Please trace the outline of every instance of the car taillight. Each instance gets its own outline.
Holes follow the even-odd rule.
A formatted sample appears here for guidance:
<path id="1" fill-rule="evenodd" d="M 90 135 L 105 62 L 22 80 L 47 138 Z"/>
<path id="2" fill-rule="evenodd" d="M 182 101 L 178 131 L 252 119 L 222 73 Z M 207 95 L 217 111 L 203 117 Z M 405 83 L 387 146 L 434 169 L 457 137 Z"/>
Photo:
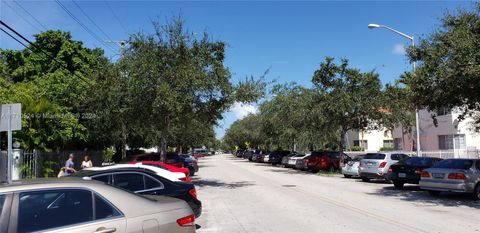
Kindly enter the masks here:
<path id="1" fill-rule="evenodd" d="M 382 162 L 381 164 L 380 162 L 379 168 L 384 168 L 386 166 L 387 162 Z"/>
<path id="2" fill-rule="evenodd" d="M 189 195 L 195 199 L 197 199 L 197 195 L 196 190 L 194 187 L 193 189 L 191 189 L 188 191 Z"/>
<path id="3" fill-rule="evenodd" d="M 194 221 L 195 223 L 195 217 L 193 214 L 179 219 L 178 218 L 177 223 L 178 223 L 180 227 L 190 227 L 195 226 Z"/>
<path id="4" fill-rule="evenodd" d="M 392 168 L 389 168 L 388 171 L 388 173 L 392 173 L 393 172 Z"/>
<path id="5" fill-rule="evenodd" d="M 420 168 L 416 168 L 415 170 L 415 174 L 421 174 L 422 173 L 422 169 Z"/>
<path id="6" fill-rule="evenodd" d="M 304 164 L 308 164 L 309 160 L 307 159 L 305 159 L 304 162 Z"/>
<path id="7" fill-rule="evenodd" d="M 448 179 L 464 180 L 466 179 L 466 177 L 464 173 L 451 173 L 448 175 Z"/>
<path id="8" fill-rule="evenodd" d="M 421 173 L 421 177 L 428 177 L 426 178 L 430 177 L 430 174 L 426 171 L 422 171 Z"/>
<path id="9" fill-rule="evenodd" d="M 187 177 L 181 177 L 183 178 L 179 178 L 179 180 L 187 182 Z"/>

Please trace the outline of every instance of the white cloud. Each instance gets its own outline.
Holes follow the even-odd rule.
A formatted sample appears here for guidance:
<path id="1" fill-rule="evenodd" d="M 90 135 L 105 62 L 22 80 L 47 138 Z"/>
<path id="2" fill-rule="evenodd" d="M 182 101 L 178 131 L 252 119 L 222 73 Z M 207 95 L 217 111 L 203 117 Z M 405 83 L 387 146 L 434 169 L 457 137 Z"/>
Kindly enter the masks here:
<path id="1" fill-rule="evenodd" d="M 250 114 L 256 114 L 258 111 L 258 107 L 254 105 L 248 104 L 244 104 L 239 102 L 235 102 L 231 108 L 230 107 L 230 111 L 234 114 L 237 119 L 242 119 Z"/>
<path id="2" fill-rule="evenodd" d="M 404 44 L 395 44 L 392 51 L 393 54 L 402 55 L 406 54 L 405 53 L 405 48 Z"/>

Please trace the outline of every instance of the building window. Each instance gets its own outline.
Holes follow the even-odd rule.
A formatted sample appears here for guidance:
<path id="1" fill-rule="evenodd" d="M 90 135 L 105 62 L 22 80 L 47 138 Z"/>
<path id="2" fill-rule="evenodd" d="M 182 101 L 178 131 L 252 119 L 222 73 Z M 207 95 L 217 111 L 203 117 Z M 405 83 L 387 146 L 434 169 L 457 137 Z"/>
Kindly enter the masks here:
<path id="1" fill-rule="evenodd" d="M 465 134 L 458 134 L 454 135 L 439 135 L 439 149 L 445 150 L 450 149 L 466 149 L 466 147 Z"/>
<path id="2" fill-rule="evenodd" d="M 354 146 L 358 147 L 362 147 L 366 149 L 368 149 L 368 144 L 367 140 L 354 140 L 353 143 L 354 141 Z"/>
<path id="3" fill-rule="evenodd" d="M 403 150 L 403 142 L 402 138 L 394 138 L 394 144 L 393 148 L 396 150 Z"/>
<path id="4" fill-rule="evenodd" d="M 383 147 L 388 148 L 394 148 L 394 141 L 392 140 L 384 140 L 383 143 Z"/>
<path id="5" fill-rule="evenodd" d="M 441 108 L 436 111 L 438 117 L 439 116 L 448 115 L 452 114 L 452 108 L 448 108 L 442 107 L 444 108 Z"/>

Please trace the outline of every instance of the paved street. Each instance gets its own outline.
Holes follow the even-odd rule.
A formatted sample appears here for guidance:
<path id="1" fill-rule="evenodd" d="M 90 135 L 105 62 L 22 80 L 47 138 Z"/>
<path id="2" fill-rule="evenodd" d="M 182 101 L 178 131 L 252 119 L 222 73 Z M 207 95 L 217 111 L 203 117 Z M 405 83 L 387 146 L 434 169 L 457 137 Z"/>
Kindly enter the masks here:
<path id="1" fill-rule="evenodd" d="M 472 202 L 468 196 L 446 195 L 439 198 L 433 198 L 415 186 L 408 186 L 402 191 L 393 190 L 393 185 L 382 183 L 364 183 L 357 179 L 346 179 L 339 176 L 318 175 L 264 164 L 253 163 L 227 155 L 217 155 L 200 159 L 200 171 L 194 180 L 198 189 L 198 195 L 203 204 L 203 214 L 196 222 L 203 227 L 198 232 L 450 232 L 480 232 L 480 202 Z"/>

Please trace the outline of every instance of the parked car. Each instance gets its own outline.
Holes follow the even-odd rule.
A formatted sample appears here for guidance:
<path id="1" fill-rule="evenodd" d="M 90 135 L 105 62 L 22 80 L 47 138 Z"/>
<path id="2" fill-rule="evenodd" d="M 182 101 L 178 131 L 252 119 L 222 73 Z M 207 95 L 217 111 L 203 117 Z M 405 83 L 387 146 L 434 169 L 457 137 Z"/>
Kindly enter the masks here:
<path id="1" fill-rule="evenodd" d="M 201 158 L 207 156 L 209 156 L 208 150 L 206 149 L 196 148 L 198 149 L 194 149 L 193 154 L 194 157 L 197 158 Z"/>
<path id="2" fill-rule="evenodd" d="M 360 161 L 359 170 L 359 174 L 361 178 L 364 182 L 368 182 L 371 179 L 383 179 L 388 180 L 387 174 L 389 169 L 391 165 L 396 163 L 401 160 L 408 158 L 408 155 L 402 153 L 396 152 L 382 152 L 380 153 L 367 153 L 364 158 Z"/>
<path id="3" fill-rule="evenodd" d="M 261 162 L 265 163 L 269 163 L 270 161 L 270 153 L 266 154 L 264 154 L 262 155 L 263 161 Z"/>
<path id="4" fill-rule="evenodd" d="M 287 167 L 296 169 L 295 167 L 297 164 L 297 160 L 302 159 L 308 155 L 305 154 L 298 154 L 294 156 L 293 156 L 288 159 L 288 163 Z"/>
<path id="5" fill-rule="evenodd" d="M 151 170 L 143 168 L 126 167 L 112 170 L 83 170 L 76 173 L 71 177 L 77 177 L 84 178 L 86 177 L 112 185 L 143 195 L 147 195 L 168 196 L 180 199 L 186 201 L 189 206 L 191 207 L 197 218 L 201 215 L 202 207 L 201 203 L 197 198 L 195 186 L 189 182 L 184 182 L 172 181 L 160 176 Z"/>
<path id="6" fill-rule="evenodd" d="M 278 150 L 274 151 L 269 154 L 269 158 L 268 162 L 274 165 L 282 164 L 282 161 L 284 157 L 289 155 L 292 152 L 285 150 Z"/>
<path id="7" fill-rule="evenodd" d="M 358 177 L 359 177 L 359 168 L 360 160 L 365 156 L 363 155 L 359 155 L 352 159 L 353 160 L 348 161 L 344 167 L 342 167 L 342 174 L 343 174 L 345 178 Z"/>
<path id="8" fill-rule="evenodd" d="M 127 164 L 133 164 L 140 163 L 140 164 L 153 166 L 167 170 L 171 172 L 180 172 L 184 174 L 185 174 L 185 178 L 180 180 L 183 180 L 181 181 L 191 182 L 189 169 L 185 168 L 179 168 L 162 162 L 156 161 L 143 161 L 139 162 L 130 162 Z"/>
<path id="9" fill-rule="evenodd" d="M 431 195 L 435 196 L 439 195 L 441 191 L 449 192 L 468 193 L 472 193 L 475 201 L 480 199 L 480 159 L 447 159 L 439 162 L 430 168 L 424 169 L 421 174 L 421 179 L 419 183 L 421 189 L 427 190 Z"/>
<path id="10" fill-rule="evenodd" d="M 252 160 L 250 161 L 259 162 L 263 162 L 263 154 L 264 152 L 260 150 L 253 150 L 252 153 Z"/>
<path id="11" fill-rule="evenodd" d="M 403 188 L 404 184 L 407 183 L 414 184 L 418 184 L 420 180 L 420 176 L 423 169 L 429 168 L 443 159 L 431 157 L 411 157 L 400 161 L 395 164 L 391 165 L 388 171 L 388 179 L 392 181 L 395 188 L 399 189 Z"/>
<path id="12" fill-rule="evenodd" d="M 339 152 L 333 151 L 313 151 L 307 165 L 308 169 L 314 172 L 318 172 L 320 170 L 327 170 L 331 172 L 338 170 L 341 168 L 340 164 L 342 157 L 341 157 Z M 343 157 L 344 163 L 346 163 L 352 159 L 347 155 L 342 153 Z"/>
<path id="13" fill-rule="evenodd" d="M 171 172 L 167 170 L 160 168 L 152 166 L 140 164 L 141 163 L 137 163 L 133 164 L 118 164 L 101 167 L 93 167 L 82 169 L 85 170 L 99 171 L 108 170 L 112 170 L 124 168 L 141 168 L 145 169 L 150 170 L 160 176 L 170 180 L 173 181 L 184 181 L 186 178 L 185 174 L 181 172 Z"/>
<path id="14" fill-rule="evenodd" d="M 310 157 L 311 159 L 311 154 L 308 154 L 295 160 L 295 164 L 294 169 L 298 169 L 304 171 L 306 171 L 308 168 L 308 164 Z"/>
<path id="15" fill-rule="evenodd" d="M 0 210 L 4 210 L 0 215 L 0 232 L 67 232 L 72 233 L 95 232 L 124 232 L 128 233 L 139 232 L 139 228 L 147 231 L 177 233 L 195 232 L 195 217 L 190 207 L 182 200 L 168 197 L 154 196 L 143 197 L 133 193 L 100 182 L 66 178 L 64 179 L 38 179 L 30 181 L 23 181 L 10 185 L 0 186 Z"/>
<path id="16" fill-rule="evenodd" d="M 252 161 L 254 152 L 254 150 L 248 150 L 244 152 L 244 155 L 245 159 L 249 159 L 247 160 Z"/>
<path id="17" fill-rule="evenodd" d="M 296 163 L 296 160 L 301 158 L 305 156 L 305 154 L 296 153 L 292 153 L 292 154 L 286 157 L 287 158 L 284 164 L 283 160 L 282 162 L 283 166 L 287 168 L 294 168 Z"/>
<path id="18" fill-rule="evenodd" d="M 161 155 L 162 154 L 154 152 L 150 153 L 134 155 L 128 157 L 122 162 L 131 162 L 152 161 L 161 161 Z M 166 159 L 165 163 L 168 164 L 181 168 L 184 167 L 183 161 L 179 158 L 178 154 L 174 152 L 167 152 L 166 155 Z"/>
<path id="19" fill-rule="evenodd" d="M 179 154 L 180 159 L 183 161 L 183 167 L 184 167 L 190 170 L 189 171 L 190 176 L 194 176 L 196 172 L 200 171 L 199 170 L 198 161 L 194 156 L 187 154 Z"/>

